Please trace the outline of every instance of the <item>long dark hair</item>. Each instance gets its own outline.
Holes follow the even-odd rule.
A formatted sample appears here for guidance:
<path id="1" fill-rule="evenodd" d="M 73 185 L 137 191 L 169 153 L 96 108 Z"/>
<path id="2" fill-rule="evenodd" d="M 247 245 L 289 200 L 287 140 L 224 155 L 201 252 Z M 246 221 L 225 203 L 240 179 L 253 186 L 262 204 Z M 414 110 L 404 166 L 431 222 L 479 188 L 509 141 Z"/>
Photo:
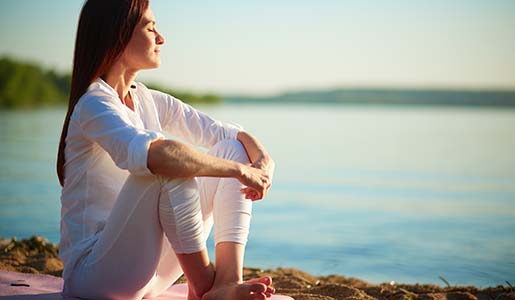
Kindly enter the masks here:
<path id="1" fill-rule="evenodd" d="M 65 144 L 70 118 L 74 108 L 80 97 L 84 94 L 91 83 L 97 78 L 105 74 L 120 57 L 129 42 L 133 32 L 149 4 L 149 0 L 86 0 L 81 12 L 76 37 L 71 85 L 68 108 L 61 135 L 57 159 L 57 172 L 60 184 L 64 187 L 64 169 L 65 159 L 64 154 Z"/>

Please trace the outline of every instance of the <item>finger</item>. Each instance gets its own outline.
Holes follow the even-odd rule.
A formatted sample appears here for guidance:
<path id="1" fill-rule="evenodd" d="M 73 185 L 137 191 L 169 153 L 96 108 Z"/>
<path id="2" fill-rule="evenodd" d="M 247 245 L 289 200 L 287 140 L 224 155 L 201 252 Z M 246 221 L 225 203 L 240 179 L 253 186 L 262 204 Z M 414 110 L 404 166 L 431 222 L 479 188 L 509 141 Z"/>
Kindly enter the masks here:
<path id="1" fill-rule="evenodd" d="M 256 192 L 254 194 L 253 192 L 252 199 L 254 201 L 261 199 L 260 194 Z"/>
<path id="2" fill-rule="evenodd" d="M 272 278 L 269 276 L 265 276 L 263 277 L 250 279 L 244 282 L 249 283 L 262 283 L 266 285 L 266 286 L 270 286 L 272 283 Z"/>
<path id="3" fill-rule="evenodd" d="M 254 190 L 253 188 L 248 187 L 240 189 L 240 193 L 248 195 L 249 194 L 253 192 Z"/>
<path id="4" fill-rule="evenodd" d="M 258 193 L 254 190 L 250 190 L 245 194 L 245 198 L 254 201 L 258 198 Z"/>
<path id="5" fill-rule="evenodd" d="M 267 195 L 268 194 L 271 188 L 271 186 L 269 186 L 266 188 L 265 195 Z"/>
<path id="6" fill-rule="evenodd" d="M 249 194 L 251 191 L 251 189 L 247 187 L 248 188 L 241 189 L 241 191 L 240 189 L 241 193 L 245 194 Z"/>

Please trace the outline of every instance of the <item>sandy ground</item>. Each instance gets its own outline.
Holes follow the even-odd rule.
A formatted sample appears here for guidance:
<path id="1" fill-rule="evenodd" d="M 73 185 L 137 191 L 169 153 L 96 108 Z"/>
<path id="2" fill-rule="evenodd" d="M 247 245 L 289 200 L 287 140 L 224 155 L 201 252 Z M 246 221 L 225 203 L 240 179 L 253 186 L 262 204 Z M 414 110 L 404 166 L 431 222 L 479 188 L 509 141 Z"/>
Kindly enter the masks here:
<path id="1" fill-rule="evenodd" d="M 418 284 L 410 285 L 395 283 L 386 283 L 378 285 L 371 284 L 359 279 L 336 275 L 317 277 L 297 269 L 289 268 L 282 268 L 267 270 L 256 268 L 245 268 L 244 273 L 245 278 L 261 277 L 267 275 L 271 276 L 278 293 L 291 296 L 297 300 L 372 300 L 376 299 L 387 300 L 515 300 L 515 288 L 508 282 L 503 286 L 481 289 L 471 286 L 453 286 L 441 287 L 436 285 Z M 61 276 L 63 266 L 58 256 L 58 247 L 42 237 L 32 237 L 32 238 L 19 241 L 11 238 L 0 238 L 0 269 L 29 273 L 40 273 Z"/>

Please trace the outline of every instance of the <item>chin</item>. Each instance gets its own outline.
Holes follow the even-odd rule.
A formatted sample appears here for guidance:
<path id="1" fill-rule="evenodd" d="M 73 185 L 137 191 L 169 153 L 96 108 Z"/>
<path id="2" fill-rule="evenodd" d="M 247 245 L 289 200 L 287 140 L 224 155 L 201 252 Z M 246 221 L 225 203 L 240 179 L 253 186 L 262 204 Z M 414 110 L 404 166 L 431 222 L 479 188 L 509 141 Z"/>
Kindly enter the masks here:
<path id="1" fill-rule="evenodd" d="M 146 64 L 147 65 L 143 68 L 141 69 L 154 69 L 160 67 L 161 63 L 160 61 L 153 61 L 153 62 Z"/>
<path id="2" fill-rule="evenodd" d="M 154 67 L 152 68 L 157 68 L 161 65 L 161 61 L 158 57 L 158 59 L 154 61 L 153 62 Z"/>

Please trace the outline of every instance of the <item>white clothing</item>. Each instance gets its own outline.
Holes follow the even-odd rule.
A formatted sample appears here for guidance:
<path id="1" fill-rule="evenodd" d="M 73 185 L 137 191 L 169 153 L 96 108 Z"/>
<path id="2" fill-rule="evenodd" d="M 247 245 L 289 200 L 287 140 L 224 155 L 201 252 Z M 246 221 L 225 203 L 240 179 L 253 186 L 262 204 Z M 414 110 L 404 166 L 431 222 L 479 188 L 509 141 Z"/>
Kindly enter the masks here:
<path id="1" fill-rule="evenodd" d="M 86 254 L 79 259 L 64 284 L 63 297 L 79 297 L 85 299 L 138 299 L 158 296 L 179 278 L 183 273 L 171 244 L 169 235 L 174 233 L 175 224 L 166 229 L 171 222 L 167 217 L 171 209 L 168 204 L 175 201 L 182 202 L 181 194 L 199 194 L 201 211 L 202 239 L 204 245 L 214 222 L 215 234 L 215 243 L 227 241 L 245 244 L 249 231 L 252 202 L 238 192 L 243 187 L 236 179 L 228 178 L 201 177 L 190 180 L 166 180 L 158 176 L 142 176 L 130 175 L 122 188 L 107 220 L 105 227 L 97 236 L 94 245 L 86 250 Z M 240 142 L 235 140 L 223 140 L 210 149 L 209 154 L 243 163 L 248 163 L 248 156 Z"/>
<path id="2" fill-rule="evenodd" d="M 157 178 L 147 169 L 147 154 L 150 143 L 156 139 L 163 138 L 162 131 L 172 134 L 192 144 L 209 148 L 226 138 L 235 140 L 240 128 L 217 121 L 187 105 L 169 95 L 148 89 L 140 83 L 136 83 L 129 89 L 135 106 L 135 111 L 131 110 L 121 102 L 116 91 L 101 79 L 97 79 L 89 87 L 86 93 L 80 98 L 71 115 L 65 149 L 64 182 L 61 198 L 62 207 L 61 214 L 60 256 L 64 264 L 63 276 L 66 282 L 79 259 L 88 254 L 104 229 L 107 220 L 123 186 L 131 174 L 136 176 Z M 148 216 L 148 218 L 158 218 L 158 216 Z"/>

